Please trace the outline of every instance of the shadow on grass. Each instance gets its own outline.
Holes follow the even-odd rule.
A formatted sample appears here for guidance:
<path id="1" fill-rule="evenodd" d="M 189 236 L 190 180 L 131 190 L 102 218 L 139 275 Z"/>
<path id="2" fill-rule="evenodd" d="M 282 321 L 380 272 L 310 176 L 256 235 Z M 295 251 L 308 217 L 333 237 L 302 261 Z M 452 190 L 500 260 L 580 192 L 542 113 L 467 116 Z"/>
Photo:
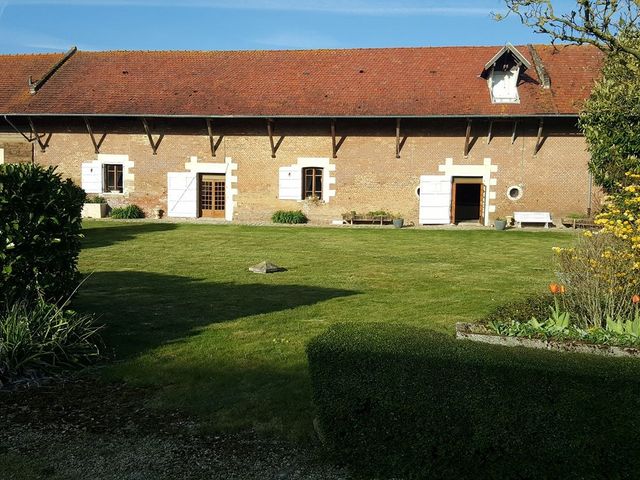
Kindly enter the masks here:
<path id="1" fill-rule="evenodd" d="M 108 346 L 113 348 L 118 359 L 128 358 L 167 343 L 197 334 L 200 328 L 211 324 L 229 321 L 249 316 L 274 312 L 314 304 L 336 298 L 359 294 L 355 291 L 298 285 L 216 283 L 194 278 L 135 271 L 121 272 L 95 272 L 86 280 L 74 302 L 75 308 L 81 311 L 95 313 L 106 327 L 103 335 Z"/>
<path id="2" fill-rule="evenodd" d="M 102 222 L 97 226 L 83 228 L 82 232 L 85 236 L 82 245 L 82 249 L 89 249 L 109 246 L 118 243 L 134 239 L 139 236 L 153 233 L 170 231 L 177 228 L 177 224 L 165 223 L 144 223 L 120 224 L 110 225 L 109 222 Z"/>

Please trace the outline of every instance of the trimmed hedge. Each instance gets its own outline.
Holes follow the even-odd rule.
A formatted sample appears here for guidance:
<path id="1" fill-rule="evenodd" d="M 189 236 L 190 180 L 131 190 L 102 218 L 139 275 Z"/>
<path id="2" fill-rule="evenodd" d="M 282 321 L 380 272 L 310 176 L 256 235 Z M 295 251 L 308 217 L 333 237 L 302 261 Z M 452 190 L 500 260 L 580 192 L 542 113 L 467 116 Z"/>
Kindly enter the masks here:
<path id="1" fill-rule="evenodd" d="M 46 168 L 30 164 L 7 164 L 0 167 L 0 303 L 21 300 L 31 301 L 42 295 L 45 299 L 55 301 L 67 298 L 78 285 L 77 261 L 80 250 L 81 228 L 81 212 L 85 198 L 85 192 L 69 180 L 63 180 L 53 167 Z"/>
<path id="2" fill-rule="evenodd" d="M 293 211 L 288 211 L 280 210 L 275 212 L 272 216 L 272 223 L 291 224 L 304 224 L 308 222 L 308 218 L 306 216 L 301 210 Z"/>
<path id="3" fill-rule="evenodd" d="M 120 207 L 113 208 L 110 213 L 110 217 L 117 219 L 139 219 L 145 217 L 144 212 L 139 206 L 133 204 Z"/>
<path id="4" fill-rule="evenodd" d="M 541 321 L 547 320 L 550 312 L 549 307 L 554 305 L 554 296 L 550 293 L 544 293 L 517 300 L 504 304 L 498 306 L 480 321 L 485 324 L 495 321 L 507 323 L 512 322 L 526 323 L 534 317 Z"/>
<path id="5" fill-rule="evenodd" d="M 356 474 L 363 477 L 430 478 L 638 478 L 637 460 L 640 453 L 640 361 L 502 347 L 456 340 L 452 337 L 404 325 L 370 324 L 365 326 L 337 325 L 311 341 L 307 348 L 314 400 L 327 448 L 334 458 L 351 466 Z"/>

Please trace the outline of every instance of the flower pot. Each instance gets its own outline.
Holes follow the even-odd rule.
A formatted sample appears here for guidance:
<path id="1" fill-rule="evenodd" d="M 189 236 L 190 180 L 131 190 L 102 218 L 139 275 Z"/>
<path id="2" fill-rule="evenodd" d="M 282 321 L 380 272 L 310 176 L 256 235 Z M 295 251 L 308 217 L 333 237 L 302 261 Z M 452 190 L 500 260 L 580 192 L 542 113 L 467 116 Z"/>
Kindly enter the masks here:
<path id="1" fill-rule="evenodd" d="M 105 218 L 107 215 L 107 211 L 108 205 L 105 203 L 84 203 L 82 211 L 82 218 Z"/>
<path id="2" fill-rule="evenodd" d="M 506 220 L 495 220 L 495 229 L 498 230 L 505 230 L 506 226 Z"/>
<path id="3" fill-rule="evenodd" d="M 393 224 L 394 228 L 402 228 L 404 224 L 404 219 L 400 218 L 395 218 L 397 219 L 393 219 Z"/>

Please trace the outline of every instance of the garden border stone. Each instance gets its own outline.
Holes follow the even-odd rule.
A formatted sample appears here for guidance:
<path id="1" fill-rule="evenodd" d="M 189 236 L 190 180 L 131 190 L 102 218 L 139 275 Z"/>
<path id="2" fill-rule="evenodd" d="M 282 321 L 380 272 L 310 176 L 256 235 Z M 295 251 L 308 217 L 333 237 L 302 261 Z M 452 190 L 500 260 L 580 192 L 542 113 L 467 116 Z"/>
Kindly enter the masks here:
<path id="1" fill-rule="evenodd" d="M 456 322 L 456 339 L 468 340 L 481 343 L 511 347 L 523 347 L 556 351 L 564 352 L 583 353 L 615 357 L 625 357 L 640 358 L 640 349 L 632 347 L 627 347 L 593 344 L 576 341 L 533 338 L 497 335 L 489 330 L 484 326 L 480 324 L 461 322 Z"/>

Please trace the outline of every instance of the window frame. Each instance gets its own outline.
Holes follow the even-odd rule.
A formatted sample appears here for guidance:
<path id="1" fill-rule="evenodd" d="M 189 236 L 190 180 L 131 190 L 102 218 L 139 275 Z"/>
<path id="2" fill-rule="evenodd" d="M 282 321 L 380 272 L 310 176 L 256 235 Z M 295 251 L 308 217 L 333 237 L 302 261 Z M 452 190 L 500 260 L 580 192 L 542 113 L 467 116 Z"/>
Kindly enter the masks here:
<path id="1" fill-rule="evenodd" d="M 302 182 L 302 200 L 307 200 L 315 198 L 319 200 L 323 200 L 324 182 L 324 167 L 318 167 L 311 166 L 307 167 L 303 167 L 301 172 Z M 308 172 L 312 172 L 310 176 L 312 177 L 312 187 L 310 193 L 307 188 L 307 182 Z M 319 189 L 317 184 L 319 180 Z"/>
<path id="2" fill-rule="evenodd" d="M 102 169 L 103 179 L 102 183 L 103 193 L 124 193 L 124 165 L 121 163 L 102 163 Z M 113 184 L 116 188 L 110 188 L 109 180 L 114 180 Z M 110 168 L 114 168 L 114 172 L 109 172 Z"/>

